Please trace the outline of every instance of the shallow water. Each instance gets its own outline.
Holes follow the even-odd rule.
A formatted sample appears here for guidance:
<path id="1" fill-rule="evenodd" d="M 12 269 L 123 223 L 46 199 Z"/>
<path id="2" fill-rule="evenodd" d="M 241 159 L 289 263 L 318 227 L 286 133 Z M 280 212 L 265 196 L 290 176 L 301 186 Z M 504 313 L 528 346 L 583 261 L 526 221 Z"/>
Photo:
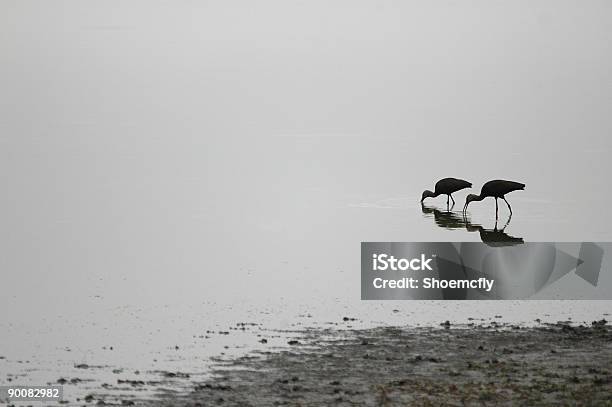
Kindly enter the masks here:
<path id="1" fill-rule="evenodd" d="M 392 182 L 381 173 L 373 176 L 356 164 L 379 142 L 363 139 L 344 160 L 357 174 L 338 167 L 333 171 L 326 169 L 342 152 L 351 151 L 339 138 L 270 139 L 277 152 L 260 166 L 242 150 L 228 144 L 214 145 L 244 169 L 226 172 L 232 165 L 209 154 L 218 170 L 217 177 L 198 180 L 209 195 L 201 195 L 192 189 L 190 201 L 183 195 L 159 195 L 156 202 L 139 205 L 143 190 L 123 198 L 109 196 L 116 206 L 102 207 L 90 200 L 99 210 L 94 231 L 88 217 L 94 210 L 65 212 L 60 219 L 57 210 L 47 209 L 24 222 L 39 222 L 36 234 L 25 235 L 25 228 L 18 229 L 7 256 L 22 272 L 8 274 L 8 288 L 1 300 L 3 341 L 0 353 L 0 376 L 18 384 L 55 382 L 60 378 L 84 380 L 64 386 L 68 401 L 103 390 L 118 397 L 135 393 L 142 397 L 164 388 L 179 389 L 205 377 L 212 358 L 238 355 L 256 349 L 267 350 L 285 346 L 292 331 L 307 327 L 368 327 L 384 325 L 436 325 L 445 320 L 464 323 L 470 318 L 532 324 L 542 321 L 572 320 L 578 323 L 600 319 L 612 312 L 610 301 L 562 301 L 436 302 L 416 301 L 360 302 L 360 241 L 478 241 L 490 238 L 514 241 L 562 241 L 603 240 L 609 237 L 609 220 L 590 209 L 594 198 L 572 199 L 578 188 L 559 192 L 543 181 L 544 175 L 519 173 L 515 179 L 527 183 L 527 189 L 508 195 L 514 214 L 510 220 L 504 204 L 500 204 L 500 217 L 496 227 L 493 199 L 472 203 L 465 217 L 460 209 L 467 191 L 456 193 L 457 206 L 448 209 L 444 197 L 427 200 L 423 207 L 419 202 L 421 189 L 431 188 L 438 175 L 418 174 L 420 163 L 411 162 L 407 176 L 392 170 Z M 118 385 L 117 380 L 154 381 L 144 386 Z M 131 185 L 129 178 L 112 180 L 117 188 Z M 25 250 L 19 244 L 37 252 L 35 257 L 24 257 Z M 188 373 L 189 377 L 168 377 L 167 372 Z M 467 176 L 476 186 L 483 182 Z M 397 154 L 385 144 L 388 154 Z M 579 279 L 570 273 L 564 279 Z M 460 173 L 448 169 L 445 175 Z M 114 387 L 102 389 L 104 382 Z M 395 139 L 396 147 L 405 143 Z"/>
<path id="2" fill-rule="evenodd" d="M 63 378 L 69 381 L 64 386 L 64 396 L 72 405 L 89 394 L 105 394 L 108 400 L 135 397 L 142 398 L 152 397 L 159 391 L 188 389 L 192 383 L 204 380 L 212 363 L 255 350 L 266 351 L 288 347 L 287 342 L 306 328 L 328 328 L 343 329 L 385 326 L 435 326 L 448 319 L 456 323 L 511 322 L 529 326 L 561 320 L 590 324 L 592 319 L 610 318 L 608 302 L 598 301 L 494 301 L 482 301 L 478 306 L 469 302 L 405 301 L 371 302 L 349 301 L 338 299 L 309 303 L 299 303 L 285 299 L 251 302 L 235 302 L 231 305 L 208 302 L 193 305 L 167 304 L 147 308 L 130 306 L 114 307 L 101 303 L 88 312 L 74 311 L 37 321 L 33 320 L 2 324 L 4 347 L 0 366 L 3 379 L 19 385 L 53 383 Z M 120 380 L 145 381 L 143 385 L 120 384 Z M 78 383 L 69 383 L 76 378 Z"/>

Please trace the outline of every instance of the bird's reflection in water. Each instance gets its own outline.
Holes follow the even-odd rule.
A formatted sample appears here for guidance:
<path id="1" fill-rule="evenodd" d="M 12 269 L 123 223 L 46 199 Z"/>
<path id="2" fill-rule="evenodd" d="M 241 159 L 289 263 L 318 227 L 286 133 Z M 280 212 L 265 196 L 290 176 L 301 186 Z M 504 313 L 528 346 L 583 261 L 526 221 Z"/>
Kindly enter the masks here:
<path id="1" fill-rule="evenodd" d="M 509 235 L 504 231 L 510 222 L 511 215 L 502 228 L 498 228 L 497 220 L 493 229 L 485 229 L 482 225 L 471 222 L 466 214 L 460 211 L 452 211 L 454 205 L 444 211 L 432 206 L 422 205 L 422 211 L 425 217 L 433 217 L 436 225 L 442 228 L 454 230 L 455 229 L 461 229 L 465 228 L 468 232 L 479 232 L 481 241 L 488 245 L 497 247 L 502 246 L 511 246 L 525 243 L 521 237 L 514 237 Z"/>
<path id="2" fill-rule="evenodd" d="M 446 211 L 441 210 L 435 207 L 421 204 L 423 213 L 427 217 L 433 216 L 435 222 L 439 227 L 447 229 L 461 229 L 465 227 L 465 223 L 462 212 L 458 212 L 452 211 L 454 204 L 451 208 L 447 207 Z"/>

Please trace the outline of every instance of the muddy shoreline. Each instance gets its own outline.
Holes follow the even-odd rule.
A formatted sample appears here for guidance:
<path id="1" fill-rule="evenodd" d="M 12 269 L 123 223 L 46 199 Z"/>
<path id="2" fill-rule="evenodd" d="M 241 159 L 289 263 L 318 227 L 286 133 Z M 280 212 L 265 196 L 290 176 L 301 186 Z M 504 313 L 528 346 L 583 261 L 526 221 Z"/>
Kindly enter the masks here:
<path id="1" fill-rule="evenodd" d="M 360 406 L 431 405 L 479 406 L 492 405 L 562 405 L 609 406 L 612 400 L 612 327 L 605 320 L 577 326 L 563 322 L 530 328 L 496 323 L 481 325 L 454 326 L 445 322 L 438 328 L 406 328 L 390 327 L 346 331 L 324 330 L 306 330 L 285 350 L 253 353 L 231 361 L 217 361 L 212 380 L 197 384 L 189 393 L 161 392 L 156 399 L 135 403 L 159 406 L 299 406 L 332 405 Z"/>

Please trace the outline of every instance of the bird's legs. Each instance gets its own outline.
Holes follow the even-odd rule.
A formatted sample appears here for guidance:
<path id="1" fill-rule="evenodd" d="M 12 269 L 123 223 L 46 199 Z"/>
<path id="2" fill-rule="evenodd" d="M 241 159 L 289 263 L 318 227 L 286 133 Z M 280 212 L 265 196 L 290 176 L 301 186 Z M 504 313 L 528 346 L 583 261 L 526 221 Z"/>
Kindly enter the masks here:
<path id="1" fill-rule="evenodd" d="M 510 214 L 508 218 L 508 219 L 505 224 L 501 229 L 502 233 L 505 229 L 509 224 L 511 220 L 512 216 L 512 214 Z"/>
<path id="2" fill-rule="evenodd" d="M 512 215 L 512 210 L 510 205 L 504 196 L 503 199 L 506 203 L 510 211 L 510 215 Z"/>
<path id="3" fill-rule="evenodd" d="M 449 194 L 450 199 L 452 200 L 453 206 L 455 205 L 455 201 L 453 197 L 452 198 L 452 194 Z"/>
<path id="4" fill-rule="evenodd" d="M 496 208 L 496 221 L 498 218 L 498 198 L 495 198 Z"/>

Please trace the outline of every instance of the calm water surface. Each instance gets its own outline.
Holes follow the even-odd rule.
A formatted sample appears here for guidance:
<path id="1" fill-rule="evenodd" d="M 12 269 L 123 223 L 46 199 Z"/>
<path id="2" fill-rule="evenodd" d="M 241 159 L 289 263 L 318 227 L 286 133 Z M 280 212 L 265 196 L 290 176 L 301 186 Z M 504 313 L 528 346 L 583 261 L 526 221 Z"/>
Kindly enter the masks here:
<path id="1" fill-rule="evenodd" d="M 330 140 L 273 140 L 285 149 L 257 168 L 243 150 L 227 146 L 245 171 L 222 172 L 227 163 L 218 161 L 219 176 L 201 180 L 203 190 L 219 189 L 200 205 L 172 196 L 138 209 L 129 199 L 116 198 L 117 208 L 110 207 L 97 213 L 109 223 L 97 223 L 96 230 L 88 231 L 84 213 L 38 215 L 40 227 L 27 243 L 39 256 L 14 262 L 31 266 L 10 275 L 1 300 L 3 341 L 0 350 L 0 378 L 21 384 L 39 384 L 77 378 L 81 382 L 66 385 L 65 393 L 71 402 L 110 384 L 110 394 L 149 394 L 163 386 L 178 388 L 204 378 L 212 357 L 229 357 L 257 349 L 267 350 L 285 346 L 293 331 L 305 328 L 343 328 L 388 325 L 436 325 L 445 320 L 466 324 L 469 318 L 531 324 L 541 321 L 572 320 L 578 322 L 602 318 L 612 311 L 609 301 L 389 302 L 362 302 L 359 298 L 359 250 L 361 241 L 474 241 L 501 240 L 506 242 L 606 240 L 610 222 L 596 213 L 593 196 L 576 199 L 579 187 L 559 189 L 545 181 L 545 174 L 528 174 L 507 161 L 507 173 L 516 173 L 515 179 L 527 183 L 527 189 L 508 195 L 515 215 L 510 219 L 504 204 L 500 205 L 500 219 L 495 223 L 493 199 L 472 204 L 465 217 L 460 210 L 467 191 L 456 193 L 457 206 L 447 209 L 444 196 L 418 203 L 422 189 L 431 188 L 436 179 L 446 175 L 462 176 L 480 186 L 484 180 L 446 168 L 429 175 L 420 162 L 411 164 L 411 171 L 382 172 L 383 159 L 374 160 L 370 169 L 361 168 L 356 175 L 339 169 L 325 173 L 325 167 L 346 148 L 339 138 Z M 123 380 L 164 381 L 160 384 L 133 387 L 116 381 Z M 358 162 L 369 156 L 363 147 L 345 158 Z M 167 377 L 169 372 L 189 373 L 189 378 Z M 402 155 L 389 149 L 386 153 L 399 160 Z M 121 216 L 128 209 L 133 217 Z M 320 158 L 311 163 L 311 153 Z"/>

